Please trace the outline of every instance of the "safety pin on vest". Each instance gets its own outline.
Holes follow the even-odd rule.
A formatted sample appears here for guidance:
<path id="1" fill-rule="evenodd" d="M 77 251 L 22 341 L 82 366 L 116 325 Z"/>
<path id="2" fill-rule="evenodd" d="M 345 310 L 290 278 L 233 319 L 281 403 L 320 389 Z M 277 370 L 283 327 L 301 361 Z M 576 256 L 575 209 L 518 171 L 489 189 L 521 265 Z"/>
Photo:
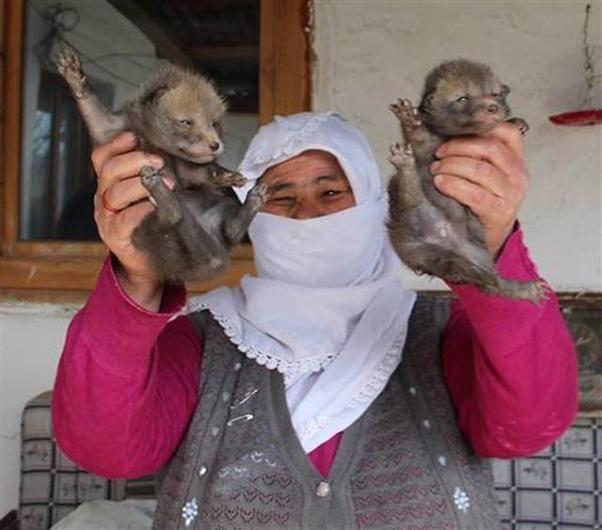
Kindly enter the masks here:
<path id="1" fill-rule="evenodd" d="M 230 409 L 234 409 L 239 407 L 249 400 L 252 397 L 259 391 L 256 388 L 246 393 L 244 397 L 238 403 L 230 405 Z"/>
<path id="2" fill-rule="evenodd" d="M 227 426 L 231 426 L 238 422 L 244 422 L 252 420 L 254 418 L 254 414 L 249 413 L 233 418 L 227 422 Z"/>

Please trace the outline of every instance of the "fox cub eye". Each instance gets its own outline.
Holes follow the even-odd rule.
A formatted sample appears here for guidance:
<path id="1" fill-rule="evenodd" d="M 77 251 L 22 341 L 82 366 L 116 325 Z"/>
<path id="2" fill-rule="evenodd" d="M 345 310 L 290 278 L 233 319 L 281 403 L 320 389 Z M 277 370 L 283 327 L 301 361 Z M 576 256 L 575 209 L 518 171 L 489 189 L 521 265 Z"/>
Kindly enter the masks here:
<path id="1" fill-rule="evenodd" d="M 192 126 L 193 123 L 192 120 L 188 119 L 179 119 L 178 122 L 181 125 L 188 127 Z"/>
<path id="2" fill-rule="evenodd" d="M 464 102 L 468 101 L 469 97 L 465 95 L 456 99 L 456 102 Z"/>

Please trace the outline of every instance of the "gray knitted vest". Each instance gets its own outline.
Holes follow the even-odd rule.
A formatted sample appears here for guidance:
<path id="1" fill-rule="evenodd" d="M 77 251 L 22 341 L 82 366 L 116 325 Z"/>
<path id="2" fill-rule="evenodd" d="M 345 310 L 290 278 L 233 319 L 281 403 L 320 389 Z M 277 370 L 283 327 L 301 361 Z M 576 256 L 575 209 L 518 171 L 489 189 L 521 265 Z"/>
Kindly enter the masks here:
<path id="1" fill-rule="evenodd" d="M 324 478 L 314 469 L 294 432 L 286 402 L 282 376 L 248 359 L 229 341 L 220 325 L 205 311 L 190 316 L 205 341 L 198 404 L 187 433 L 175 454 L 160 475 L 157 510 L 154 523 L 155 530 L 190 529 L 377 529 L 450 530 L 454 529 L 491 530 L 499 527 L 493 495 L 493 481 L 489 462 L 474 455 L 461 438 L 441 374 L 438 337 L 447 319 L 447 303 L 421 297 L 414 308 L 402 363 L 380 395 L 358 421 L 345 431 L 329 476 Z"/>

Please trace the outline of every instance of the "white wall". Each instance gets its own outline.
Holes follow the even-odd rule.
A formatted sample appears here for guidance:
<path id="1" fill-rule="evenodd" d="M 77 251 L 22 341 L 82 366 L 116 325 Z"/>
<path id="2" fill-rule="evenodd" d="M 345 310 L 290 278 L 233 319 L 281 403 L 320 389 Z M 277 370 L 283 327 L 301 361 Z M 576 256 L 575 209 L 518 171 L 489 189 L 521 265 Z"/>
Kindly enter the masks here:
<path id="1" fill-rule="evenodd" d="M 585 0 L 512 2 L 373 0 L 368 2 L 352 1 L 315 0 L 315 53 L 313 102 L 316 110 L 335 109 L 363 130 L 371 141 L 384 174 L 391 174 L 385 155 L 389 145 L 398 138 L 397 122 L 386 106 L 400 96 L 418 100 L 425 74 L 442 60 L 464 57 L 491 64 L 500 78 L 512 88 L 509 101 L 516 115 L 525 118 L 531 127 L 526 142 L 532 185 L 520 215 L 531 253 L 541 272 L 558 290 L 602 290 L 601 149 L 602 125 L 584 128 L 555 126 L 546 117 L 578 107 L 584 86 L 583 57 L 581 45 Z M 601 1 L 592 2 L 589 37 L 600 58 Z M 441 281 L 425 282 L 408 272 L 404 276 L 407 284 L 427 288 L 442 287 Z M 602 109 L 602 86 L 600 82 L 594 93 L 595 106 Z M 598 73 L 602 73 L 602 59 L 598 64 Z"/>
<path id="2" fill-rule="evenodd" d="M 548 123 L 546 116 L 572 108 L 579 100 L 582 82 L 580 41 L 584 2 L 429 2 L 399 1 L 339 2 L 315 0 L 315 47 L 317 58 L 314 85 L 315 109 L 335 108 L 365 131 L 372 142 L 384 173 L 390 172 L 385 161 L 386 146 L 397 138 L 397 126 L 385 106 L 398 96 L 417 97 L 424 72 L 443 59 L 464 56 L 491 63 L 513 90 L 509 100 L 517 114 L 527 119 L 531 126 L 527 144 L 533 185 L 521 215 L 532 254 L 544 275 L 559 289 L 602 291 L 600 266 L 601 256 L 600 126 L 593 128 L 559 128 Z M 17 506 L 20 414 L 26 400 L 51 387 L 71 308 L 6 304 L 0 311 L 1 382 L 0 516 Z M 592 41 L 600 42 L 600 2 L 593 4 Z M 413 275 L 406 274 L 407 283 L 418 286 Z M 439 282 L 420 284 L 431 289 L 440 286 Z M 598 107 L 602 106 L 599 87 L 596 93 Z M 253 126 L 245 119 L 244 130 Z"/>

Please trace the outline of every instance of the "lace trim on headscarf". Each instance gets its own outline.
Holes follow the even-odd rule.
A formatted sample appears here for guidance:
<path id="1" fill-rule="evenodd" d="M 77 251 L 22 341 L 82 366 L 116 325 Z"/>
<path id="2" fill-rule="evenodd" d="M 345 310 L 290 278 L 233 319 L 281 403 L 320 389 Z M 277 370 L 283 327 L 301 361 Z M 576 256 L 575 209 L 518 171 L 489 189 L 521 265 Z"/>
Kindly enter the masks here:
<path id="1" fill-rule="evenodd" d="M 271 160 L 276 160 L 283 156 L 287 156 L 294 152 L 297 147 L 305 144 L 311 139 L 314 134 L 328 118 L 335 113 L 330 111 L 317 114 L 308 121 L 299 132 L 292 136 L 288 142 L 281 149 L 271 150 L 269 146 L 261 150 L 253 156 L 251 160 L 253 164 L 262 164 Z"/>
<path id="2" fill-rule="evenodd" d="M 349 401 L 351 406 L 361 406 L 372 403 L 385 387 L 389 379 L 391 374 L 397 367 L 401 360 L 401 349 L 406 341 L 399 338 L 392 346 L 369 379 L 357 395 Z M 324 428 L 329 420 L 328 418 L 318 415 L 299 427 L 298 434 L 304 438 L 310 438 Z"/>
<path id="3" fill-rule="evenodd" d="M 310 359 L 301 359 L 294 362 L 275 357 L 259 349 L 252 345 L 244 343 L 242 338 L 239 333 L 235 330 L 231 320 L 225 314 L 203 302 L 194 299 L 189 302 L 188 313 L 204 310 L 209 310 L 214 318 L 220 325 L 229 339 L 246 357 L 271 370 L 276 370 L 284 374 L 285 378 L 285 384 L 298 373 L 315 372 L 322 370 L 336 358 L 337 354 L 323 354 L 317 357 L 315 356 Z"/>

